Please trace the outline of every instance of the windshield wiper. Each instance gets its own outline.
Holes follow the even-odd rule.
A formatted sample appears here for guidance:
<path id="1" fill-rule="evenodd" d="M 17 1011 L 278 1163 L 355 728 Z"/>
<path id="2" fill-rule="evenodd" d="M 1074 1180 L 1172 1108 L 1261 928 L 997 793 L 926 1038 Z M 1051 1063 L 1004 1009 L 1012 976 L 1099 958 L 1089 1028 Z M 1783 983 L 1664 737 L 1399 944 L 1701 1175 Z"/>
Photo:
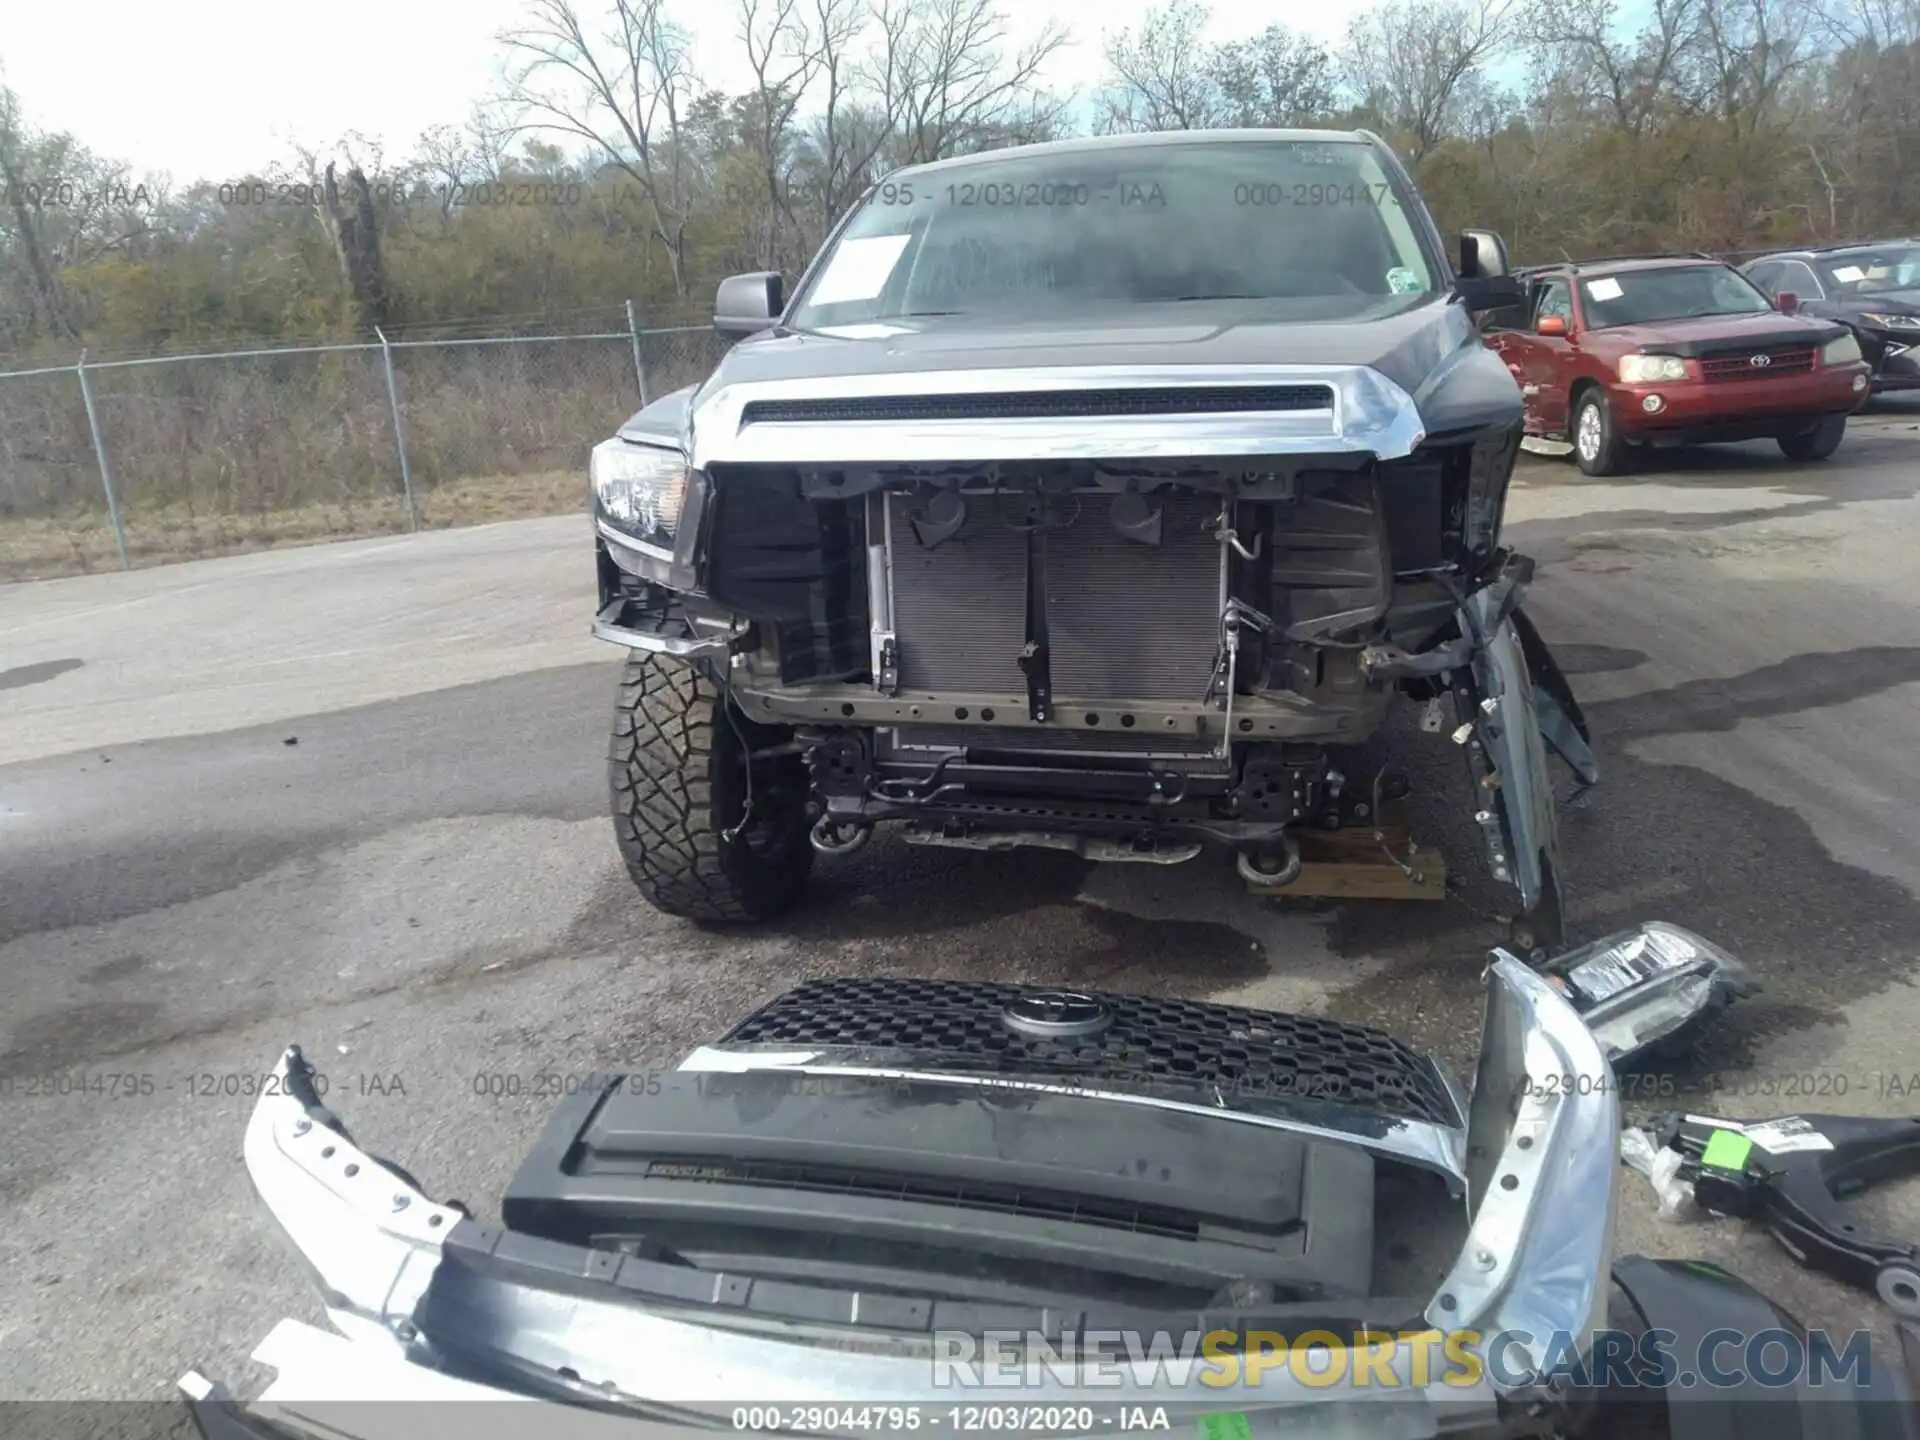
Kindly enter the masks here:
<path id="1" fill-rule="evenodd" d="M 1246 293 L 1205 293 L 1174 297 L 1166 303 L 1178 303 L 1223 300 L 1259 300 L 1281 298 L 1269 293 L 1258 294 Z"/>

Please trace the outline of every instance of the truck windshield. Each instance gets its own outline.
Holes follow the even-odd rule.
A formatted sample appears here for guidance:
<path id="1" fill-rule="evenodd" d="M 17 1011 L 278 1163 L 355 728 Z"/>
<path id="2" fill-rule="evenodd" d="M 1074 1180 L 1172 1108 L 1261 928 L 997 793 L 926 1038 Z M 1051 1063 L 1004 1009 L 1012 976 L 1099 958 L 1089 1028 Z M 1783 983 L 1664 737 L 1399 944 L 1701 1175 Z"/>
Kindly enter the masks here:
<path id="1" fill-rule="evenodd" d="M 1587 328 L 1597 329 L 1699 317 L 1768 312 L 1772 307 L 1767 297 L 1740 273 L 1724 265 L 1697 265 L 1626 271 L 1581 282 Z"/>
<path id="2" fill-rule="evenodd" d="M 1331 138 L 1126 145 L 984 158 L 962 165 L 898 174 L 873 189 L 816 269 L 789 320 L 800 329 L 824 329 L 933 314 L 1101 313 L 1122 305 L 1227 299 L 1272 302 L 1283 311 L 1321 318 L 1418 303 L 1441 288 L 1433 263 L 1419 239 L 1417 200 L 1399 190 L 1370 144 Z"/>
<path id="3" fill-rule="evenodd" d="M 1833 289 L 1854 294 L 1863 294 L 1920 288 L 1920 245 L 1888 247 L 1871 251 L 1848 252 L 1826 259 L 1821 267 L 1824 281 Z"/>

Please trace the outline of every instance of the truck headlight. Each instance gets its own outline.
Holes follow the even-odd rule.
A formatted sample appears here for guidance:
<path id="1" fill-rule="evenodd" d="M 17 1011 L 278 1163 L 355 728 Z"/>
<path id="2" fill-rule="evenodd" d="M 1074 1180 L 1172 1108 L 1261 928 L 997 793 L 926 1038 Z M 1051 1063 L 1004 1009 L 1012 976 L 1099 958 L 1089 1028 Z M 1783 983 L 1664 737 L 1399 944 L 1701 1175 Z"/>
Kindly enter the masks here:
<path id="1" fill-rule="evenodd" d="M 685 496 L 688 472 L 686 457 L 677 450 L 641 445 L 614 438 L 597 445 L 591 453 L 590 476 L 597 516 L 608 525 L 635 540 L 671 553 Z"/>
<path id="2" fill-rule="evenodd" d="M 1920 316 L 1888 313 L 1863 313 L 1860 318 L 1865 322 L 1880 328 L 1916 329 L 1920 331 Z"/>
<path id="3" fill-rule="evenodd" d="M 1842 365 L 1860 362 L 1862 355 L 1857 338 L 1849 332 L 1824 344 L 1820 352 L 1821 365 Z"/>
<path id="4" fill-rule="evenodd" d="M 1686 362 L 1681 358 L 1676 356 L 1631 354 L 1622 357 L 1619 363 L 1619 373 L 1623 382 L 1633 384 L 1684 380 L 1687 376 Z"/>

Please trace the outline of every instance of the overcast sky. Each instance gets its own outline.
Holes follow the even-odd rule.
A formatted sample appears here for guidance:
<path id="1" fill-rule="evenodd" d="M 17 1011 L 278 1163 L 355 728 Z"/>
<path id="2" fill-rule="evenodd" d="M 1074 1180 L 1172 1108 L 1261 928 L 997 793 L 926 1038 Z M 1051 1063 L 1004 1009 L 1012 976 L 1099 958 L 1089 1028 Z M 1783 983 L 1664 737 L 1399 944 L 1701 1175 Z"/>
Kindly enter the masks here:
<path id="1" fill-rule="evenodd" d="M 500 51 L 494 37 L 525 13 L 524 0 L 0 0 L 0 78 L 19 95 L 31 119 L 42 128 L 69 130 L 99 154 L 129 160 L 139 172 L 166 172 L 177 182 L 235 179 L 288 157 L 293 142 L 322 147 L 351 130 L 379 139 L 394 162 L 407 155 L 420 131 L 435 123 L 458 123 L 495 85 Z M 1005 0 L 1019 35 L 1054 17 L 1075 39 L 1047 77 L 1058 88 L 1088 87 L 1098 77 L 1102 34 L 1138 22 L 1151 0 Z M 1236 38 L 1275 20 L 1326 40 L 1335 39 L 1364 0 L 1222 0 L 1214 6 L 1214 38 Z M 694 31 L 701 78 L 723 89 L 745 88 L 736 0 L 677 0 L 676 13 Z"/>

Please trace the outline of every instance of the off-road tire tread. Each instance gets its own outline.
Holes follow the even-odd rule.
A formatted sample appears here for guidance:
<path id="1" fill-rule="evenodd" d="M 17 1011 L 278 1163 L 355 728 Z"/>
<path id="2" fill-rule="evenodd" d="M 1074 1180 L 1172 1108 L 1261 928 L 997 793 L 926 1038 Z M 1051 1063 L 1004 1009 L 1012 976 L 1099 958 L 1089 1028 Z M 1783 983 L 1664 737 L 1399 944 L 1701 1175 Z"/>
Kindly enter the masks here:
<path id="1" fill-rule="evenodd" d="M 771 865 L 744 848 L 723 843 L 720 810 L 728 788 L 715 764 L 730 765 L 738 737 L 721 729 L 731 725 L 720 688 L 694 664 L 636 652 L 629 658 L 620 680 L 613 721 L 608 769 L 617 845 L 634 883 L 658 910 L 706 923 L 739 924 L 767 918 L 792 906 L 805 886 L 813 853 L 804 831 Z"/>

